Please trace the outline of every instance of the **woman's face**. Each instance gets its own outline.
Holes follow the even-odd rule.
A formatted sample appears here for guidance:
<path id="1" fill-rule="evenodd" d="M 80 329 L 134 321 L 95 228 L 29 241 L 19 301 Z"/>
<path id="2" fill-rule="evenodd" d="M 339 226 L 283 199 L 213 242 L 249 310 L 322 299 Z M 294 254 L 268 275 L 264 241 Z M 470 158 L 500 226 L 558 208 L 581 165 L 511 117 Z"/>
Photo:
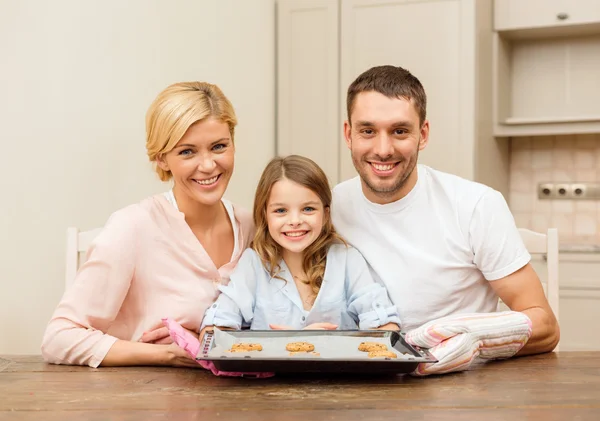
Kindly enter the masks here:
<path id="1" fill-rule="evenodd" d="M 158 165 L 164 170 L 171 171 L 174 182 L 174 193 L 178 201 L 185 200 L 209 206 L 220 202 L 226 190 L 234 168 L 234 144 L 227 124 L 213 117 L 192 124 L 174 149 L 161 157 L 158 161 Z"/>

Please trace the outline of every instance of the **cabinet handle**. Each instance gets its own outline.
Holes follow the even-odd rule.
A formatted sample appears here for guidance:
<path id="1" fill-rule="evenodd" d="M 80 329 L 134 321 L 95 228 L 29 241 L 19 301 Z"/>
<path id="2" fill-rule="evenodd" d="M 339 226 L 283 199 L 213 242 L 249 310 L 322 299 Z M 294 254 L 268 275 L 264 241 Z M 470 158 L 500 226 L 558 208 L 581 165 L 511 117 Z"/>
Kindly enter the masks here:
<path id="1" fill-rule="evenodd" d="M 568 14 L 563 12 L 564 13 L 558 13 L 556 17 L 557 17 L 558 20 L 565 20 L 569 18 L 569 16 Z"/>

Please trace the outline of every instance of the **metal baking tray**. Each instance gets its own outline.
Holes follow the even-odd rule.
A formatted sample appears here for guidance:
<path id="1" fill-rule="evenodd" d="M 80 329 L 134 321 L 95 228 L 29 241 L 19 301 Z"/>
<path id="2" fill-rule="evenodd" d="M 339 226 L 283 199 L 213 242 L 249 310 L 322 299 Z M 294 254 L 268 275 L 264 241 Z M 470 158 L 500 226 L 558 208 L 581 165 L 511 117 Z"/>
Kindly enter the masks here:
<path id="1" fill-rule="evenodd" d="M 394 331 L 372 330 L 305 330 L 301 331 L 271 330 L 259 331 L 255 330 L 225 331 L 216 329 L 212 332 L 205 332 L 201 342 L 201 347 L 196 359 L 201 360 L 212 361 L 216 368 L 222 371 L 249 372 L 302 373 L 333 373 L 396 374 L 413 372 L 420 363 L 432 363 L 438 361 L 427 350 L 412 346 L 405 341 L 403 334 Z M 375 342 L 387 345 L 388 349 L 396 353 L 397 358 L 382 357 L 370 358 L 367 352 L 358 351 L 358 347 L 361 342 Z M 315 353 L 291 353 L 285 349 L 289 342 L 309 342 L 315 346 Z M 229 351 L 234 343 L 259 343 L 264 347 L 262 351 L 238 352 L 234 353 Z"/>

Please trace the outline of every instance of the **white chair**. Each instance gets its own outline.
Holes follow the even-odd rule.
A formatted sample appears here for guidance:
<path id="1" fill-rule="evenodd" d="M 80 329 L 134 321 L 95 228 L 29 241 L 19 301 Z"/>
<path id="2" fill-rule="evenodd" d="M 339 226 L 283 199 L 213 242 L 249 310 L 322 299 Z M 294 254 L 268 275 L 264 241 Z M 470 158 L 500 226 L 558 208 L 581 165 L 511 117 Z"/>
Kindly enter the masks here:
<path id="1" fill-rule="evenodd" d="M 98 228 L 86 231 L 79 231 L 79 229 L 75 227 L 68 227 L 67 232 L 66 259 L 65 274 L 65 289 L 69 288 L 74 280 L 81 262 L 80 259 L 80 254 L 85 254 L 91 243 L 100 232 L 102 228 Z"/>
<path id="2" fill-rule="evenodd" d="M 546 234 L 536 232 L 523 228 L 519 228 L 518 230 L 528 251 L 533 257 L 540 256 L 545 260 L 546 265 L 545 278 L 540 275 L 540 279 L 545 288 L 546 296 L 550 306 L 558 322 L 559 316 L 559 247 L 558 230 L 555 228 L 548 229 Z M 500 302 L 499 309 L 505 310 L 509 308 L 504 303 Z M 553 350 L 558 352 L 558 346 Z"/>

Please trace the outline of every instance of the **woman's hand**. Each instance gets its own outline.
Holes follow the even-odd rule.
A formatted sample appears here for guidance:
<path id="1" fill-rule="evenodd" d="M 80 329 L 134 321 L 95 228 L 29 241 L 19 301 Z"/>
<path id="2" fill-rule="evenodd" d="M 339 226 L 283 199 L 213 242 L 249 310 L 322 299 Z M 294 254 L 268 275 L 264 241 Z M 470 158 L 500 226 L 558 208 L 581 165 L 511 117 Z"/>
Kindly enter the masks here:
<path id="1" fill-rule="evenodd" d="M 160 325 L 157 325 L 148 331 L 144 332 L 140 339 L 138 340 L 139 342 L 164 345 L 172 344 L 173 340 L 170 335 L 168 328 L 164 326 L 161 321 Z M 199 335 L 196 332 L 185 329 L 196 337 Z"/>
<path id="2" fill-rule="evenodd" d="M 188 367 L 199 368 L 200 366 L 197 361 L 190 356 L 187 352 L 176 344 L 172 343 L 168 345 L 164 345 L 166 358 L 165 365 L 169 366 L 180 367 Z"/>
<path id="3" fill-rule="evenodd" d="M 301 330 L 335 330 L 339 327 L 337 325 L 325 322 L 319 323 L 314 323 L 307 326 Z M 269 324 L 269 327 L 274 330 L 296 330 L 289 326 L 281 325 Z"/>

